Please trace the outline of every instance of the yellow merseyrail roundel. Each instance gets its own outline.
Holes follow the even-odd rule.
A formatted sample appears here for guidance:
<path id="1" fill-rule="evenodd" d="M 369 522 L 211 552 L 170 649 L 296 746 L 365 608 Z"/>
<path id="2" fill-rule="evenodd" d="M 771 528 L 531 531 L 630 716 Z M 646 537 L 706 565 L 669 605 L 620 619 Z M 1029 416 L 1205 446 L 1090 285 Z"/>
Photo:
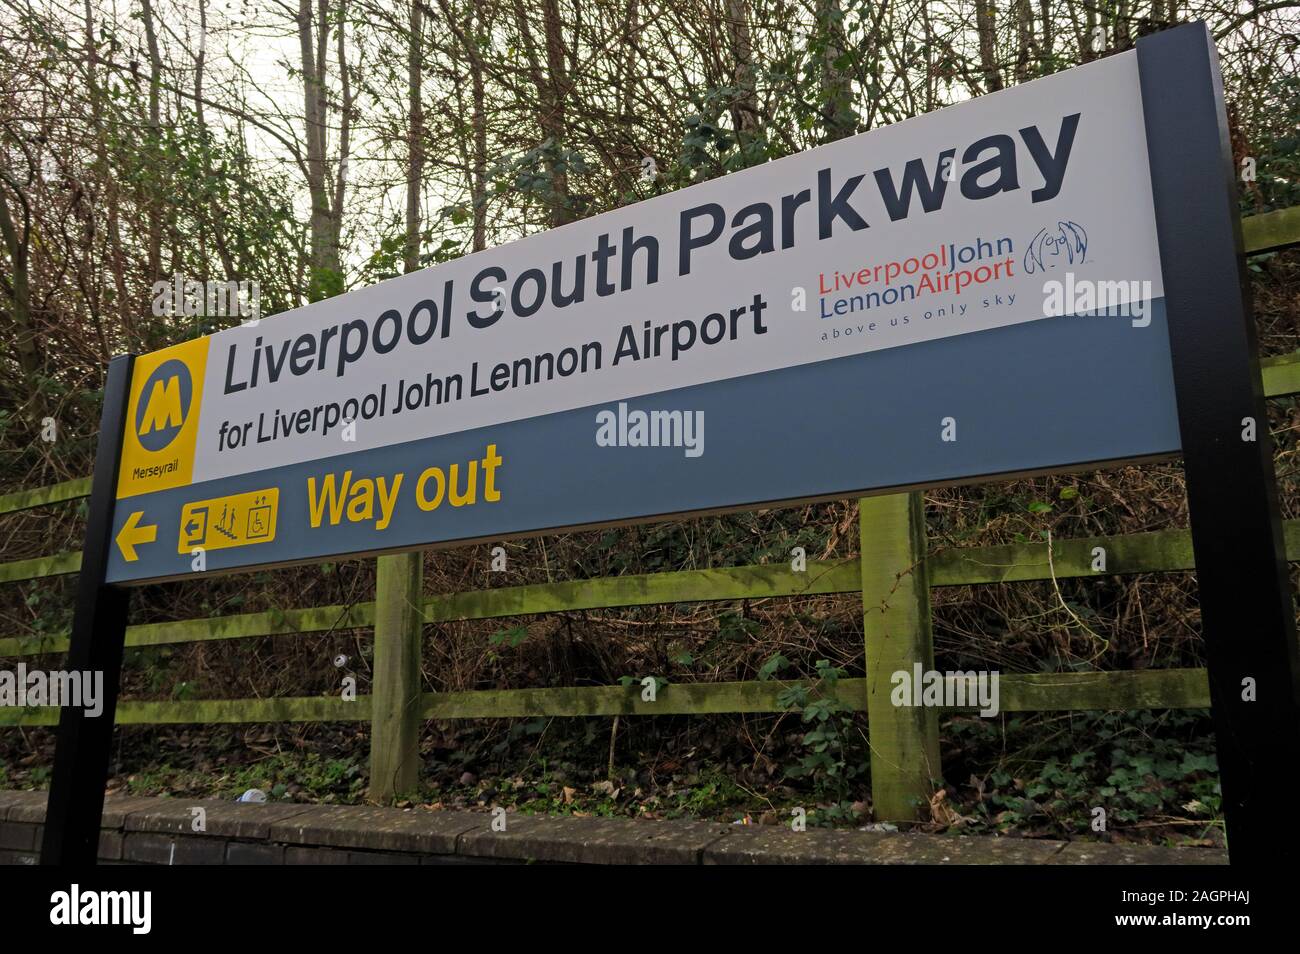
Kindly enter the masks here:
<path id="1" fill-rule="evenodd" d="M 117 499 L 188 485 L 192 478 L 209 339 L 204 337 L 142 356 L 134 362 L 117 491 Z"/>
<path id="2" fill-rule="evenodd" d="M 181 514 L 178 547 L 179 554 L 192 554 L 195 548 L 214 550 L 274 541 L 278 506 L 278 487 L 263 490 L 236 494 L 184 504 Z"/>

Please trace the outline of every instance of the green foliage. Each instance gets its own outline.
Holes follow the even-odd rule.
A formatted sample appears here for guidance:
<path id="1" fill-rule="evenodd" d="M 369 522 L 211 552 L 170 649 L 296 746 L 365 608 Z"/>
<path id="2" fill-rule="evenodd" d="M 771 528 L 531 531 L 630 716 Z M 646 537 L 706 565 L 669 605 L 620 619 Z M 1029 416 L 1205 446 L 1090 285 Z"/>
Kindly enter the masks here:
<path id="1" fill-rule="evenodd" d="M 670 816 L 684 815 L 692 817 L 709 817 L 747 803 L 750 799 L 749 793 L 739 786 L 731 775 L 720 771 L 712 770 L 703 772 L 688 785 L 675 793 L 669 812 Z"/>
<path id="2" fill-rule="evenodd" d="M 637 687 L 642 686 L 644 680 L 651 677 L 630 675 L 625 675 L 618 677 L 617 681 L 623 688 Z M 653 676 L 656 696 L 665 687 L 669 685 L 669 681 L 665 678 L 658 676 Z"/>
<path id="3" fill-rule="evenodd" d="M 314 302 L 330 298 L 342 294 L 345 290 L 343 272 L 328 267 L 320 266 L 311 266 L 309 270 L 308 300 Z"/>
<path id="4" fill-rule="evenodd" d="M 977 794 L 972 804 L 958 799 L 954 807 L 963 817 L 962 828 L 973 831 L 1028 832 L 1043 829 L 1092 836 L 1093 810 L 1105 808 L 1108 832 L 1124 832 L 1139 824 L 1166 825 L 1191 837 L 1221 825 L 1222 802 L 1212 738 L 1205 732 L 1208 713 L 1176 710 L 1142 712 L 1091 712 L 1072 715 L 1071 736 L 1080 740 L 1075 751 L 1056 734 L 1044 735 L 1040 723 L 1015 716 L 1003 728 L 981 719 L 953 719 L 944 733 L 962 747 L 1003 748 L 1013 752 L 983 778 L 971 778 Z M 958 767 L 945 763 L 949 775 Z"/>
<path id="5" fill-rule="evenodd" d="M 70 629 L 74 606 L 74 579 L 66 580 L 48 580 L 34 581 L 23 585 L 21 598 L 27 620 L 27 631 L 21 638 L 25 645 L 39 646 L 46 640 L 65 633 Z"/>
<path id="6" fill-rule="evenodd" d="M 1248 153 L 1255 159 L 1255 183 L 1239 183 L 1242 213 L 1247 215 L 1300 205 L 1300 75 L 1275 75 L 1265 68 L 1264 75 L 1251 84 L 1246 94 L 1257 102 L 1255 128 L 1246 131 Z"/>
<path id="7" fill-rule="evenodd" d="M 498 630 L 489 636 L 489 643 L 494 646 L 500 646 L 507 645 L 511 648 L 517 648 L 528 637 L 528 629 L 524 626 L 515 626 L 510 628 Z"/>
<path id="8" fill-rule="evenodd" d="M 779 672 L 787 668 L 791 665 L 790 661 L 781 653 L 777 653 L 766 661 L 760 668 L 757 675 L 760 681 L 770 681 Z"/>
<path id="9" fill-rule="evenodd" d="M 571 180 L 591 173 L 594 169 L 580 152 L 547 138 L 535 147 L 503 158 L 487 173 L 494 192 L 499 195 L 509 195 L 514 202 L 533 203 L 553 214 L 560 214 L 567 219 L 580 218 L 590 213 L 591 196 L 573 191 Z M 558 183 L 563 175 L 569 188 L 562 191 Z"/>
<path id="10" fill-rule="evenodd" d="M 805 751 L 796 764 L 786 767 L 785 773 L 790 779 L 811 779 L 816 797 L 826 804 L 808 816 L 815 824 L 824 824 L 850 817 L 849 800 L 852 783 L 862 772 L 864 763 L 850 751 L 850 740 L 855 729 L 853 710 L 835 695 L 838 680 L 846 674 L 825 660 L 816 662 L 817 681 L 813 684 L 795 683 L 785 688 L 778 697 L 778 704 L 784 708 L 801 710 L 801 723 L 810 727 L 801 738 Z"/>
<path id="11" fill-rule="evenodd" d="M 233 800 L 252 787 L 267 792 L 272 799 L 283 799 L 291 795 L 303 801 L 352 803 L 359 799 L 367 783 L 363 761 L 350 757 L 326 757 L 314 752 L 297 753 L 281 752 L 250 765 L 242 765 L 216 775 L 203 770 L 164 763 L 127 777 L 128 792 L 137 795 L 174 795 L 194 792 L 213 797 Z"/>
<path id="12" fill-rule="evenodd" d="M 299 302 L 291 265 L 295 261 L 298 229 L 291 200 L 292 186 L 285 174 L 269 171 L 250 154 L 238 138 L 214 134 L 200 126 L 191 113 L 182 113 L 179 120 L 160 129 L 157 140 L 130 135 L 114 138 L 112 156 L 143 203 L 165 195 L 169 211 L 168 227 L 176 233 L 175 253 L 168 262 L 169 270 L 195 280 L 256 279 L 259 284 L 260 312 L 264 317 L 296 306 Z M 180 340 L 216 331 L 242 320 L 238 316 L 162 317 L 141 314 L 142 330 L 151 347 L 162 347 Z M 219 224 L 222 236 L 220 249 L 209 237 Z M 333 287 L 326 276 L 315 276 L 321 287 Z"/>
<path id="13" fill-rule="evenodd" d="M 383 237 L 364 262 L 357 280 L 357 285 L 362 287 L 395 277 L 403 272 L 404 256 L 406 245 L 404 232 L 399 221 L 395 220 L 389 226 L 395 231 Z"/>

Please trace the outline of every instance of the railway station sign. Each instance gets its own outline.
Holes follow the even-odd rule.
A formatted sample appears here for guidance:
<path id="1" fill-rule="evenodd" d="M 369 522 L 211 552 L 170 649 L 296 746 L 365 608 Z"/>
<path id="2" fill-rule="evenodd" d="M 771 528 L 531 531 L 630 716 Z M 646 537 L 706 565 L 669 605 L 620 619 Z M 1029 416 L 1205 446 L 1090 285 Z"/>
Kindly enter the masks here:
<path id="1" fill-rule="evenodd" d="M 1298 840 L 1276 826 L 1277 765 L 1300 764 L 1300 652 L 1244 263 L 1222 84 L 1211 35 L 1201 22 L 1138 38 L 1136 50 L 276 316 L 110 365 L 67 666 L 106 674 L 102 717 L 63 709 L 42 847 L 43 864 L 95 861 L 128 613 L 127 584 L 704 512 L 1099 466 L 1180 453 L 1185 477 L 1225 818 L 1234 864 L 1289 861 Z"/>
<path id="2" fill-rule="evenodd" d="M 118 476 L 108 581 L 119 583 L 726 509 L 1131 460 L 1178 452 L 1179 439 L 1137 53 L 1130 52 L 134 359 Z"/>

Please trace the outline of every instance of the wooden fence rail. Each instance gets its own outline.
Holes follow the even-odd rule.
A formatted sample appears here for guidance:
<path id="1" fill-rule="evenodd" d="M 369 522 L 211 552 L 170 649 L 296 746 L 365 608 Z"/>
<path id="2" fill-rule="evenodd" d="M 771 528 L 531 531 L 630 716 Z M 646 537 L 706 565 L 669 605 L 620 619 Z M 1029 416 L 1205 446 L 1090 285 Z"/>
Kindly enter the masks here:
<path id="1" fill-rule="evenodd" d="M 917 662 L 933 667 L 929 590 L 934 587 L 1193 570 L 1190 532 L 1181 530 L 1053 541 L 1050 561 L 1046 543 L 933 549 L 926 545 L 919 494 L 898 494 L 860 501 L 860 559 L 811 563 L 800 573 L 783 564 L 696 570 L 518 586 L 432 596 L 421 594 L 419 554 L 379 557 L 375 602 L 283 610 L 130 626 L 125 643 L 134 647 L 375 627 L 374 694 L 347 701 L 337 697 L 119 702 L 119 724 L 149 724 L 367 721 L 371 723 L 371 798 L 384 801 L 411 789 L 416 778 L 420 719 L 780 712 L 781 680 L 664 685 L 653 703 L 642 701 L 640 685 L 427 693 L 421 690 L 419 660 L 421 629 L 427 623 L 653 605 L 856 593 L 863 602 L 867 678 L 840 679 L 833 691 L 849 708 L 867 713 L 872 753 L 872 793 L 877 818 L 907 820 L 922 816 L 939 771 L 936 712 L 888 705 L 889 673 Z M 1203 707 L 1210 705 L 1205 670 L 1177 670 L 1001 675 L 999 707 L 1008 712 Z M 1242 220 L 1246 249 L 1253 255 L 1300 243 L 1300 206 Z M 0 496 L 0 516 L 82 498 L 90 492 L 86 478 Z M 27 581 L 77 573 L 81 553 L 67 552 L 0 564 L 0 583 Z M 1261 361 L 1263 388 L 1270 399 L 1300 394 L 1299 353 Z M 0 637 L 0 658 L 66 652 L 68 635 Z M 56 725 L 57 709 L 0 707 L 0 726 Z M 1300 563 L 1300 519 L 1285 522 L 1287 559 Z M 1096 546 L 1106 550 L 1106 570 L 1091 570 Z"/>

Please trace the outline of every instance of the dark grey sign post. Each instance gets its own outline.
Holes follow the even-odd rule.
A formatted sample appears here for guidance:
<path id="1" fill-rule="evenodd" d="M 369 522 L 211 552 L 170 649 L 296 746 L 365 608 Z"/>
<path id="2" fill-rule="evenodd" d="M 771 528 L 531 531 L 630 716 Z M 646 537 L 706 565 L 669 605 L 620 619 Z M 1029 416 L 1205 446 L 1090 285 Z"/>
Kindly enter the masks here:
<path id="1" fill-rule="evenodd" d="M 98 671 L 103 673 L 103 711 L 91 718 L 82 707 L 68 706 L 61 710 L 41 852 L 41 865 L 95 865 L 114 726 L 130 591 L 106 583 L 107 565 L 113 541 L 112 525 L 118 474 L 134 358 L 128 354 L 113 359 L 108 369 L 74 616 L 65 667 L 71 671 Z"/>
<path id="2" fill-rule="evenodd" d="M 1203 629 L 1230 856 L 1235 865 L 1294 859 L 1300 850 L 1295 826 L 1277 820 L 1278 793 L 1293 793 L 1300 759 L 1300 655 L 1277 496 L 1272 444 L 1258 363 L 1254 321 L 1248 298 L 1235 178 L 1217 56 L 1207 26 L 1196 22 L 1138 40 L 1137 49 Z"/>

